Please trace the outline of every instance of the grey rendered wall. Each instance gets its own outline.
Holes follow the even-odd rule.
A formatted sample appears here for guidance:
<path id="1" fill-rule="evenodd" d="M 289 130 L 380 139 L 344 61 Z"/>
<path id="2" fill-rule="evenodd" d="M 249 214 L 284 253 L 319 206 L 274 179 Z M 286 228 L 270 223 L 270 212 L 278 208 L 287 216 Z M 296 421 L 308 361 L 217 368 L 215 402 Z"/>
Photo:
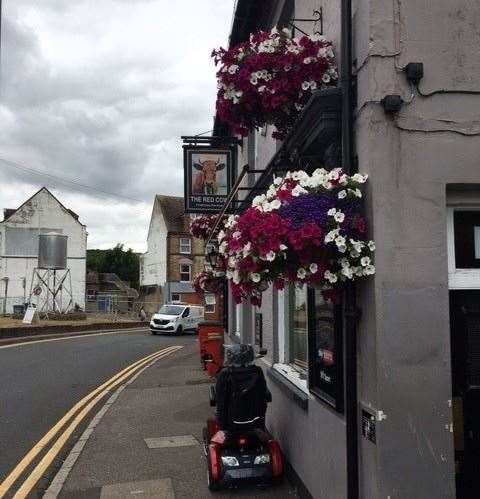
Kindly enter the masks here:
<path id="1" fill-rule="evenodd" d="M 357 143 L 360 171 L 370 174 L 368 201 L 371 226 L 377 245 L 375 280 L 359 288 L 359 296 L 363 314 L 359 332 L 360 369 L 359 394 L 362 403 L 386 412 L 387 420 L 377 423 L 377 446 L 360 439 L 361 496 L 366 499 L 386 498 L 431 499 L 455 497 L 454 480 L 453 440 L 447 426 L 451 423 L 451 380 L 446 237 L 446 185 L 450 183 L 479 183 L 480 128 L 478 124 L 480 96 L 453 94 L 424 98 L 417 96 L 410 106 L 405 106 L 397 118 L 387 118 L 377 103 L 387 93 L 399 93 L 408 99 L 409 89 L 399 68 L 412 61 L 424 61 L 426 75 L 420 86 L 426 91 L 441 89 L 479 90 L 480 60 L 478 49 L 479 38 L 480 8 L 474 0 L 407 2 L 384 2 L 380 0 L 361 0 L 357 2 L 356 24 L 356 49 L 359 68 L 359 112 L 357 130 Z"/>

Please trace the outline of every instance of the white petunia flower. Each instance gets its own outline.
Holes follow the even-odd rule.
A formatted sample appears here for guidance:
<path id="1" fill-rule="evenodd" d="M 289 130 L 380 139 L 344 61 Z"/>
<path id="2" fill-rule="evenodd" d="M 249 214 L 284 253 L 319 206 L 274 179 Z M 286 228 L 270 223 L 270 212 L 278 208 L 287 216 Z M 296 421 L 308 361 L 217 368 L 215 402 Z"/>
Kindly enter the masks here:
<path id="1" fill-rule="evenodd" d="M 344 236 L 340 236 L 340 235 L 336 237 L 335 241 L 338 247 L 339 246 L 345 246 L 346 244 L 346 240 Z"/>
<path id="2" fill-rule="evenodd" d="M 220 242 L 224 239 L 226 234 L 225 233 L 223 230 L 220 230 L 217 236 L 217 240 Z"/>
<path id="3" fill-rule="evenodd" d="M 364 275 L 371 275 L 375 274 L 376 269 L 375 268 L 373 265 L 367 265 L 364 269 Z"/>
<path id="4" fill-rule="evenodd" d="M 352 279 L 353 277 L 353 271 L 352 267 L 343 267 L 341 271 L 342 274 L 349 279 Z"/>
<path id="5" fill-rule="evenodd" d="M 343 199 L 347 196 L 347 192 L 345 190 L 341 190 L 340 192 L 339 190 L 338 197 L 339 199 Z"/>
<path id="6" fill-rule="evenodd" d="M 273 181 L 273 184 L 277 186 L 281 185 L 283 181 L 282 177 L 275 177 Z"/>
<path id="7" fill-rule="evenodd" d="M 219 252 L 220 254 L 224 254 L 226 251 L 227 246 L 227 242 L 225 241 L 223 241 L 219 246 Z"/>
<path id="8" fill-rule="evenodd" d="M 350 256 L 353 258 L 358 258 L 360 255 L 360 253 L 354 249 L 350 251 Z"/>
<path id="9" fill-rule="evenodd" d="M 324 278 L 328 280 L 332 284 L 337 282 L 338 280 L 338 279 L 337 275 L 333 273 L 329 270 L 326 270 L 324 274 Z"/>
<path id="10" fill-rule="evenodd" d="M 256 283 L 260 282 L 261 278 L 261 277 L 259 273 L 251 273 L 251 280 Z"/>
<path id="11" fill-rule="evenodd" d="M 275 198 L 272 202 L 271 200 L 270 206 L 272 210 L 276 210 L 280 208 L 281 207 L 281 203 L 280 200 L 276 199 Z"/>
<path id="12" fill-rule="evenodd" d="M 345 174 L 344 174 L 340 176 L 339 181 L 340 185 L 342 185 L 344 186 L 348 184 L 348 176 Z"/>
<path id="13" fill-rule="evenodd" d="M 326 244 L 327 243 L 334 241 L 337 236 L 338 236 L 339 230 L 340 229 L 334 229 L 327 233 L 324 240 Z"/>
<path id="14" fill-rule="evenodd" d="M 345 214 L 339 211 L 337 211 L 334 216 L 335 221 L 342 224 L 345 219 Z"/>
<path id="15" fill-rule="evenodd" d="M 235 65 L 231 65 L 228 69 L 228 72 L 233 75 L 234 74 L 238 71 L 239 67 L 240 66 L 233 64 Z"/>
<path id="16" fill-rule="evenodd" d="M 308 81 L 304 81 L 301 86 L 302 90 L 306 91 L 307 90 L 310 88 L 310 83 Z"/>
<path id="17" fill-rule="evenodd" d="M 288 248 L 286 245 L 282 244 L 280 244 L 279 249 L 282 251 L 289 249 Z"/>
<path id="18" fill-rule="evenodd" d="M 367 181 L 368 177 L 368 175 L 364 175 L 357 173 L 350 178 L 355 182 L 360 183 L 364 183 Z"/>
<path id="19" fill-rule="evenodd" d="M 311 57 L 306 57 L 306 59 L 305 57 L 303 61 L 304 63 L 305 64 L 310 64 L 313 60 L 313 58 Z"/>
<path id="20" fill-rule="evenodd" d="M 307 274 L 305 269 L 303 268 L 299 268 L 297 272 L 297 277 L 301 279 L 303 279 L 305 278 Z"/>
<path id="21" fill-rule="evenodd" d="M 316 263 L 312 263 L 309 267 L 310 272 L 313 274 L 317 273 L 318 271 L 318 265 Z"/>
<path id="22" fill-rule="evenodd" d="M 329 74 L 325 73 L 322 77 L 322 81 L 327 84 L 328 83 L 331 81 L 331 78 Z"/>
<path id="23" fill-rule="evenodd" d="M 251 242 L 247 242 L 249 243 L 245 244 L 242 250 L 242 253 L 244 257 L 249 255 L 248 254 L 251 252 L 251 246 L 252 248 Z"/>
<path id="24" fill-rule="evenodd" d="M 368 245 L 368 247 L 371 251 L 375 251 L 376 248 L 375 243 L 374 241 L 369 241 L 367 245 Z"/>
<path id="25" fill-rule="evenodd" d="M 361 258 L 360 262 L 363 267 L 370 265 L 371 261 L 370 257 L 366 256 Z"/>
<path id="26" fill-rule="evenodd" d="M 252 204 L 253 207 L 256 207 L 260 205 L 266 201 L 266 197 L 263 193 L 262 195 L 257 196 L 253 199 Z"/>
<path id="27" fill-rule="evenodd" d="M 327 215 L 331 216 L 335 216 L 335 215 L 337 212 L 338 211 L 334 208 L 332 208 L 328 210 Z"/>
<path id="28" fill-rule="evenodd" d="M 276 255 L 273 251 L 268 252 L 265 256 L 266 260 L 269 261 L 273 261 L 275 259 Z"/>
<path id="29" fill-rule="evenodd" d="M 240 231 L 235 231 L 232 235 L 233 239 L 241 239 L 239 238 L 243 235 L 242 234 Z"/>
<path id="30" fill-rule="evenodd" d="M 309 192 L 298 184 L 297 186 L 293 188 L 291 194 L 293 195 L 291 196 L 297 197 L 301 195 L 301 194 L 305 194 Z"/>

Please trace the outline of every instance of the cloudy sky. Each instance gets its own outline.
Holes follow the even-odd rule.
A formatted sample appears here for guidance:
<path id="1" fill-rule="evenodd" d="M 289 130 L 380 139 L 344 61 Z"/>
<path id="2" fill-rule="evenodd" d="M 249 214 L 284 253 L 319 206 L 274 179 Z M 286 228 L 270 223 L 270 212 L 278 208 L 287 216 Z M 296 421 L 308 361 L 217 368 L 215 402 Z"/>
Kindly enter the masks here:
<path id="1" fill-rule="evenodd" d="M 108 248 L 119 242 L 138 251 L 144 251 L 152 200 L 155 194 L 181 195 L 183 191 L 183 172 L 180 135 L 200 133 L 212 129 L 216 86 L 214 67 L 210 55 L 212 49 L 226 43 L 231 25 L 234 0 L 39 0 L 3 0 L 0 90 L 0 208 L 16 208 L 42 186 L 48 187 L 68 207 L 78 213 L 89 230 L 89 248 Z M 43 177 L 34 171 L 47 173 Z M 117 194 L 110 197 L 102 192 Z"/>

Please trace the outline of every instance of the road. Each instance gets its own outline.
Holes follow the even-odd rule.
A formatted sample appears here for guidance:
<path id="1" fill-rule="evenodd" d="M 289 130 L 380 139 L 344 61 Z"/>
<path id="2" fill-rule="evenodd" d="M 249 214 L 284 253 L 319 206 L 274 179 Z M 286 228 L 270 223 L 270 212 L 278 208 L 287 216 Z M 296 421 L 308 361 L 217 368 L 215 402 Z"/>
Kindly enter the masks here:
<path id="1" fill-rule="evenodd" d="M 19 345 L 12 348 L 0 349 L 0 484 L 17 463 L 28 451 L 74 404 L 110 377 L 137 360 L 170 345 L 180 345 L 194 341 L 194 336 L 153 336 L 146 329 L 105 335 L 90 335 L 80 338 L 66 338 L 62 340 Z"/>

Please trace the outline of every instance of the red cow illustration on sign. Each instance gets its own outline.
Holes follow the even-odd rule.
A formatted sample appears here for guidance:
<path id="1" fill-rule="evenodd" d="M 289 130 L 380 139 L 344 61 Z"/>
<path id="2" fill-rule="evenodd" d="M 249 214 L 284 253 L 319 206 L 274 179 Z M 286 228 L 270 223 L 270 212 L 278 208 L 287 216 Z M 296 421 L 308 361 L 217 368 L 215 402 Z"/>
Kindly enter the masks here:
<path id="1" fill-rule="evenodd" d="M 195 178 L 193 184 L 193 193 L 210 194 L 217 194 L 218 190 L 217 179 L 217 171 L 223 170 L 226 166 L 226 164 L 220 162 L 220 159 L 215 160 L 199 160 L 193 163 L 194 168 L 200 172 L 195 175 Z"/>

